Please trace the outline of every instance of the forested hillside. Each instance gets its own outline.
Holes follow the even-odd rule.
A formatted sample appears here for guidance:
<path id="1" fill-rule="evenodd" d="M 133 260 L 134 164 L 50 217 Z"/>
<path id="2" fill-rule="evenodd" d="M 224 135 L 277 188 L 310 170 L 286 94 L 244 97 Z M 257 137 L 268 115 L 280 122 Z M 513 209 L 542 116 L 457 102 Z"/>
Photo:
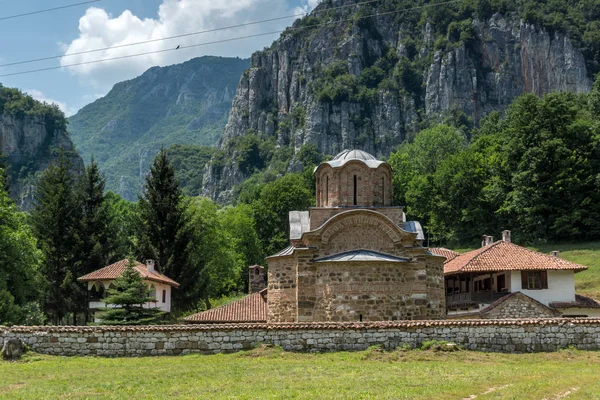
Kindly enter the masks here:
<path id="1" fill-rule="evenodd" d="M 63 114 L 56 105 L 42 103 L 16 89 L 7 88 L 0 86 L 0 167 L 5 166 L 10 195 L 22 209 L 27 209 L 32 205 L 33 195 L 40 175 L 52 161 L 57 159 L 62 151 L 75 171 L 83 171 L 83 163 L 81 158 L 76 151 L 67 132 L 67 122 Z"/>
<path id="2" fill-rule="evenodd" d="M 210 146 L 216 144 L 224 127 L 236 86 L 244 69 L 248 67 L 249 61 L 236 58 L 201 57 L 176 65 L 165 67 L 153 67 L 137 78 L 116 84 L 108 94 L 85 107 L 69 119 L 69 131 L 86 164 L 93 155 L 107 178 L 107 189 L 112 190 L 130 200 L 135 200 L 154 157 L 162 147 L 168 147 L 173 144 Z"/>
<path id="3" fill-rule="evenodd" d="M 360 148 L 381 157 L 386 156 L 403 141 L 412 140 L 417 132 L 439 122 L 468 127 L 477 127 L 484 116 L 495 110 L 503 110 L 522 93 L 527 92 L 540 96 L 553 91 L 588 92 L 591 88 L 594 74 L 599 70 L 600 39 L 598 25 L 600 6 L 596 0 L 564 1 L 465 0 L 437 5 L 433 1 L 417 0 L 410 1 L 384 0 L 365 4 L 357 0 L 334 1 L 325 0 L 307 17 L 297 21 L 270 48 L 254 53 L 251 67 L 244 74 L 240 82 L 220 145 L 204 178 L 204 194 L 224 204 L 234 197 L 234 188 L 255 172 L 267 169 L 281 173 L 301 170 L 297 154 L 305 145 L 314 145 L 322 155 L 333 155 L 345 148 Z"/>

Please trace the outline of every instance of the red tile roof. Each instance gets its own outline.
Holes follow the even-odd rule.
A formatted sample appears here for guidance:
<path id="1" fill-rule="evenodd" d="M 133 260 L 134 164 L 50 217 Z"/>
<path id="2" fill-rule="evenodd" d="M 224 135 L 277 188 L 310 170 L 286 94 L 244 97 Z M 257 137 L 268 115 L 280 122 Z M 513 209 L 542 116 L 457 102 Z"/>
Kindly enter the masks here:
<path id="1" fill-rule="evenodd" d="M 429 248 L 430 253 L 434 254 L 435 255 L 441 256 L 446 258 L 446 262 L 448 262 L 460 255 L 460 253 L 446 248 Z"/>
<path id="2" fill-rule="evenodd" d="M 126 268 L 129 261 L 125 259 L 83 276 L 77 279 L 80 282 L 108 280 L 113 280 L 122 275 Z M 167 284 L 176 288 L 180 286 L 178 283 L 166 276 L 156 271 L 152 272 L 149 272 L 146 265 L 136 261 L 136 266 L 133 268 L 141 275 L 143 279 Z"/>
<path id="3" fill-rule="evenodd" d="M 252 294 L 232 303 L 189 316 L 185 318 L 185 323 L 236 323 L 267 322 L 267 288 L 262 291 Z"/>
<path id="4" fill-rule="evenodd" d="M 549 305 L 554 308 L 558 308 L 562 309 L 569 308 L 600 308 L 600 302 L 594 299 L 585 296 L 579 295 L 575 295 L 575 302 L 553 302 Z"/>
<path id="5" fill-rule="evenodd" d="M 444 264 L 444 274 L 452 274 L 468 272 L 488 272 L 514 270 L 568 270 L 579 271 L 586 270 L 588 267 L 565 260 L 558 257 L 552 256 L 528 249 L 506 241 L 498 241 L 489 245 L 476 250 L 461 254 L 450 261 Z"/>
<path id="6" fill-rule="evenodd" d="M 371 329 L 417 329 L 441 327 L 474 326 L 554 326 L 571 325 L 594 326 L 600 324 L 600 317 L 565 317 L 561 318 L 537 318 L 505 319 L 501 320 L 495 319 L 419 320 L 360 322 L 317 322 L 268 324 L 264 323 L 241 323 L 169 325 L 123 326 L 22 326 L 0 327 L 6 332 L 20 333 L 43 332 L 61 332 L 76 333 L 81 332 L 92 333 L 117 332 L 122 335 L 128 332 L 189 332 L 212 331 L 250 330 L 255 329 L 276 331 L 289 330 L 328 330 L 347 331 Z"/>

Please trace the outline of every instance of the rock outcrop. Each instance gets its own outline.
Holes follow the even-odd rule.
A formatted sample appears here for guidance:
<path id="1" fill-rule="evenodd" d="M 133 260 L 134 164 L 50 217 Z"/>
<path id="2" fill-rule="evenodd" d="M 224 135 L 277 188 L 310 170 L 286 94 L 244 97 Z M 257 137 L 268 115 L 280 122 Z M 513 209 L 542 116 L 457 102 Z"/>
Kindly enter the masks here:
<path id="1" fill-rule="evenodd" d="M 241 78 L 220 144 L 221 153 L 205 169 L 203 194 L 223 203 L 231 198 L 232 188 L 248 177 L 236 164 L 235 139 L 250 132 L 262 138 L 276 137 L 277 146 L 291 146 L 296 154 L 304 144 L 314 144 L 323 154 L 335 154 L 345 148 L 360 148 L 379 157 L 386 157 L 392 149 L 421 127 L 423 122 L 443 119 L 451 112 L 460 111 L 476 123 L 492 110 L 502 110 L 524 91 L 541 95 L 555 90 L 579 92 L 590 91 L 592 84 L 584 57 L 565 34 L 553 33 L 524 22 L 516 15 L 495 14 L 486 20 L 473 20 L 470 27 L 473 39 L 448 41 L 449 45 L 441 46 L 435 43 L 435 26 L 428 22 L 417 35 L 392 16 L 380 16 L 371 23 L 350 22 L 305 29 L 306 20 L 298 21 L 269 48 L 253 54 L 251 67 Z M 371 90 L 369 99 L 361 98 L 360 89 L 353 88 L 353 95 L 332 100 L 324 98 L 322 87 L 334 79 L 324 83 L 333 65 L 341 63 L 349 77 L 344 82 L 363 82 L 368 69 L 393 52 L 393 61 L 382 81 Z M 344 3 L 335 1 L 318 7 L 316 12 Z M 401 61 L 414 68 L 402 70 Z M 293 159 L 289 165 L 297 165 L 297 160 Z"/>
<path id="2" fill-rule="evenodd" d="M 73 169 L 79 172 L 83 171 L 83 162 L 76 150 L 67 132 L 63 130 L 48 128 L 44 116 L 38 115 L 26 115 L 22 116 L 5 113 L 0 116 L 0 152 L 7 157 L 10 168 L 10 195 L 21 209 L 28 209 L 32 204 L 35 188 L 40 175 L 48 166 L 51 162 L 59 157 L 61 149 L 70 161 Z"/>

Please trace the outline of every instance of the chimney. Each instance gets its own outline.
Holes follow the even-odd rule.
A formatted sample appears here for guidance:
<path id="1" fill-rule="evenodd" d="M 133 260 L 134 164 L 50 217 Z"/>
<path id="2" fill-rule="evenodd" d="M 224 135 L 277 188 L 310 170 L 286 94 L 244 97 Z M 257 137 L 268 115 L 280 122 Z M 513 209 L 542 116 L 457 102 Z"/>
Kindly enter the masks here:
<path id="1" fill-rule="evenodd" d="M 493 243 L 493 237 L 488 235 L 484 235 L 483 237 L 482 246 L 483 247 L 487 246 Z"/>
<path id="2" fill-rule="evenodd" d="M 511 243 L 511 231 L 509 230 L 505 230 L 503 231 L 502 232 L 502 240 L 505 242 Z"/>
<path id="3" fill-rule="evenodd" d="M 261 291 L 267 287 L 267 283 L 265 274 L 265 270 L 263 266 L 256 265 L 248 266 L 249 270 L 249 295 Z"/>
<path id="4" fill-rule="evenodd" d="M 554 250 L 556 251 L 551 251 L 551 255 L 554 257 L 559 257 L 559 253 L 561 252 Z"/>
<path id="5" fill-rule="evenodd" d="M 146 259 L 146 263 L 147 271 L 150 273 L 154 273 L 155 271 L 155 261 L 150 259 L 148 259 L 147 261 Z"/>

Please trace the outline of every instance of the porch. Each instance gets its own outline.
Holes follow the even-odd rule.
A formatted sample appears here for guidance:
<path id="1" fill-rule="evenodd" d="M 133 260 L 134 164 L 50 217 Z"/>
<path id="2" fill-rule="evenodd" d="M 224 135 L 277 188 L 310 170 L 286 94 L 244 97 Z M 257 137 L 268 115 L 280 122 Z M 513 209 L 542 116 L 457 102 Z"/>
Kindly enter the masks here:
<path id="1" fill-rule="evenodd" d="M 472 273 L 466 274 L 458 274 L 445 277 L 446 304 L 448 308 L 478 307 L 481 304 L 490 304 L 510 293 L 510 271 L 496 273 L 476 274 Z"/>

